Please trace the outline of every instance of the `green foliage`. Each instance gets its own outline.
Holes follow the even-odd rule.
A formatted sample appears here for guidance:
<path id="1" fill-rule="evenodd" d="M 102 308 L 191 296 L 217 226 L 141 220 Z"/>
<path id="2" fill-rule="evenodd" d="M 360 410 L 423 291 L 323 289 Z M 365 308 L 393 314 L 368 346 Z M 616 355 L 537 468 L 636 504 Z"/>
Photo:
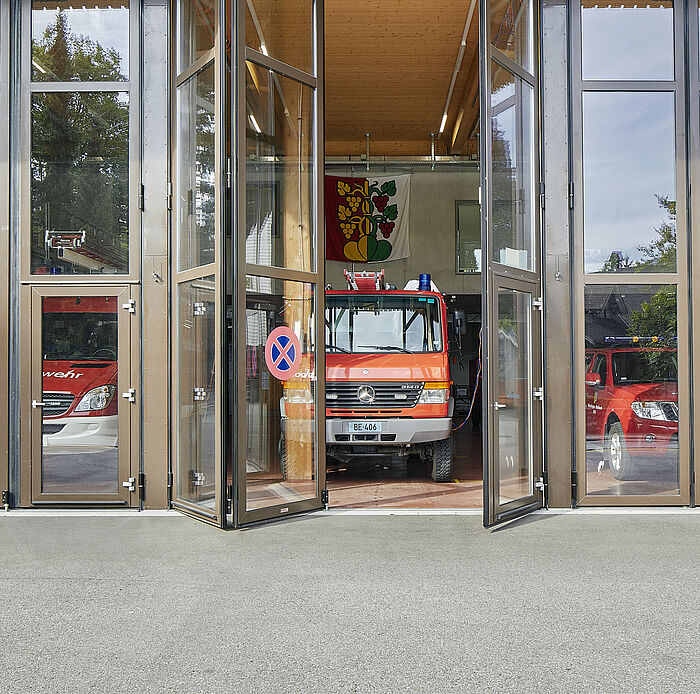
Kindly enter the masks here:
<path id="1" fill-rule="evenodd" d="M 643 302 L 640 310 L 631 312 L 630 317 L 629 332 L 630 336 L 658 337 L 660 344 L 675 344 L 675 339 L 677 335 L 677 293 L 675 287 L 664 286 L 647 302 Z"/>

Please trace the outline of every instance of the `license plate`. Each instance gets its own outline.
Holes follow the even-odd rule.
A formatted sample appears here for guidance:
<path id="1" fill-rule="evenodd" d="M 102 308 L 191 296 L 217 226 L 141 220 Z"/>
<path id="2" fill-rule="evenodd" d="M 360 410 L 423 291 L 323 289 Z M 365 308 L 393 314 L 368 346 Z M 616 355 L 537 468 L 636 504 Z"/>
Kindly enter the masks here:
<path id="1" fill-rule="evenodd" d="M 382 429 L 382 422 L 362 421 L 348 422 L 348 431 L 351 433 L 381 433 Z"/>

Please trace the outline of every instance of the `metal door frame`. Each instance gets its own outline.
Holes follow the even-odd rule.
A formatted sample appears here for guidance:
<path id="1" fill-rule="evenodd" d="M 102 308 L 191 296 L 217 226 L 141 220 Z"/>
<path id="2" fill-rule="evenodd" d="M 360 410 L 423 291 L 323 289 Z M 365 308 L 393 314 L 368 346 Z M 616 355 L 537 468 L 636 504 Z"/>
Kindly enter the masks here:
<path id="1" fill-rule="evenodd" d="M 234 189 L 232 210 L 233 327 L 234 344 L 246 345 L 246 275 L 311 283 L 315 286 L 316 375 L 315 444 L 316 497 L 253 510 L 246 510 L 247 486 L 246 472 L 247 430 L 245 349 L 234 349 L 233 382 L 229 406 L 232 414 L 229 437 L 233 454 L 233 525 L 237 527 L 264 520 L 288 517 L 294 514 L 324 508 L 323 497 L 326 485 L 325 444 L 325 349 L 319 347 L 325 332 L 325 249 L 323 192 L 324 188 L 324 77 L 323 66 L 324 44 L 324 0 L 314 0 L 313 23 L 314 75 L 246 46 L 246 0 L 230 0 L 236 5 L 233 21 L 235 59 L 231 70 L 232 123 L 231 142 L 235 152 L 233 159 Z M 245 251 L 246 205 L 246 60 L 313 88 L 314 121 L 313 126 L 313 156 L 316 169 L 313 184 L 313 217 L 315 256 L 315 271 L 311 272 L 247 263 Z"/>
<path id="2" fill-rule="evenodd" d="M 541 275 L 543 246 L 542 233 L 543 226 L 541 202 L 543 198 L 542 179 L 541 96 L 540 71 L 541 56 L 540 5 L 538 0 L 531 0 L 533 25 L 532 48 L 533 74 L 527 71 L 491 43 L 490 14 L 490 0 L 480 0 L 480 123 L 482 231 L 482 309 L 484 357 L 482 361 L 482 410 L 485 414 L 487 424 L 483 428 L 483 460 L 484 526 L 488 527 L 519 517 L 546 504 L 546 473 L 543 454 L 544 424 L 544 403 L 538 403 L 533 391 L 531 399 L 533 417 L 531 423 L 533 495 L 502 505 L 498 502 L 497 421 L 494 415 L 495 379 L 494 375 L 498 362 L 498 335 L 497 331 L 498 287 L 512 288 L 527 292 L 540 301 L 538 306 L 533 304 L 531 342 L 531 370 L 533 390 L 543 386 L 543 362 L 544 350 L 541 315 L 543 298 Z M 491 235 L 492 175 L 492 147 L 491 134 L 493 110 L 491 104 L 491 80 L 493 63 L 527 83 L 533 88 L 534 172 L 532 203 L 535 208 L 535 227 L 533 237 L 534 267 L 532 271 L 509 266 L 494 261 Z M 536 486 L 537 477 L 541 478 L 541 489 Z"/>
<path id="3" fill-rule="evenodd" d="M 136 314 L 128 311 L 129 299 L 138 299 L 132 285 L 110 286 L 81 285 L 55 286 L 44 285 L 23 287 L 24 305 L 29 307 L 31 319 L 22 323 L 24 347 L 22 351 L 23 372 L 29 374 L 29 387 L 23 389 L 21 407 L 23 423 L 22 452 L 22 484 L 28 495 L 23 494 L 23 505 L 65 504 L 74 505 L 120 505 L 139 506 L 139 469 L 138 402 L 129 402 L 121 395 L 138 383 L 139 366 L 138 359 L 132 358 L 139 333 Z M 31 406 L 31 400 L 41 401 L 43 388 L 42 319 L 42 301 L 44 297 L 68 297 L 87 296 L 91 297 L 114 296 L 117 301 L 118 331 L 118 369 L 117 390 L 114 396 L 118 403 L 118 489 L 116 494 L 84 493 L 45 493 L 41 492 L 42 470 L 42 410 Z M 134 478 L 133 491 L 122 485 L 130 478 Z"/>

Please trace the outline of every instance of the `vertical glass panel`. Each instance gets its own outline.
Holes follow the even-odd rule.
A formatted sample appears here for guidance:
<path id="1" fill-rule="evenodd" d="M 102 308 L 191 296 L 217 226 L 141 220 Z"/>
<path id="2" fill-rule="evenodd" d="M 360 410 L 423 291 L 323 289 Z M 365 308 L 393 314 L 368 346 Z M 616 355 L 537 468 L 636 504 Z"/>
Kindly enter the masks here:
<path id="1" fill-rule="evenodd" d="M 584 252 L 585 272 L 676 272 L 676 162 L 674 96 L 672 92 L 583 92 L 583 158 Z"/>
<path id="2" fill-rule="evenodd" d="M 212 62 L 177 88 L 175 215 L 177 254 L 177 267 L 179 271 L 215 262 L 215 136 L 214 67 Z"/>
<path id="3" fill-rule="evenodd" d="M 481 271 L 481 215 L 479 201 L 457 201 L 457 273 L 477 273 Z"/>
<path id="4" fill-rule="evenodd" d="M 587 493 L 591 495 L 679 495 L 679 417 L 677 339 L 677 289 L 671 285 L 597 285 L 585 287 L 585 338 L 586 342 L 585 405 Z"/>
<path id="5" fill-rule="evenodd" d="M 116 297 L 72 296 L 68 297 L 44 297 L 42 301 L 42 416 L 42 492 L 66 494 L 87 493 L 115 494 L 119 491 L 118 458 L 118 399 L 117 388 L 118 364 L 118 310 Z"/>
<path id="6" fill-rule="evenodd" d="M 31 270 L 33 274 L 119 274 L 129 272 L 129 163 L 128 154 L 129 132 L 129 111 L 128 94 L 124 92 L 58 92 L 32 95 L 31 196 Z"/>
<path id="7" fill-rule="evenodd" d="M 314 0 L 297 0 L 293 3 L 286 0 L 246 0 L 246 45 L 262 53 L 309 73 L 313 73 L 314 66 L 313 45 L 313 22 Z"/>
<path id="8" fill-rule="evenodd" d="M 180 73 L 195 62 L 199 58 L 214 47 L 216 31 L 216 17 L 214 0 L 178 0 L 177 7 L 176 33 L 177 37 L 177 72 Z"/>
<path id="9" fill-rule="evenodd" d="M 178 284 L 177 293 L 177 361 L 176 365 L 177 421 L 177 487 L 179 499 L 215 510 L 216 446 L 215 363 L 216 338 L 215 329 L 215 290 L 214 275 Z"/>
<path id="10" fill-rule="evenodd" d="M 584 80 L 672 80 L 674 76 L 674 46 L 673 3 L 669 0 L 650 0 L 640 4 L 632 3 L 611 5 L 590 0 L 583 0 L 581 6 L 582 56 L 582 76 Z"/>
<path id="11" fill-rule="evenodd" d="M 491 0 L 488 5 L 489 9 L 489 19 L 492 45 L 497 48 L 529 72 L 533 72 L 534 55 L 533 26 L 533 12 L 531 0 Z"/>
<path id="12" fill-rule="evenodd" d="M 316 498 L 315 413 L 317 409 L 315 385 L 315 342 L 314 338 L 315 304 L 313 284 L 248 276 L 246 280 L 246 399 L 248 432 L 246 470 L 246 509 L 250 510 Z M 267 346 L 269 335 L 278 328 L 288 329 L 275 334 Z"/>
<path id="13" fill-rule="evenodd" d="M 31 25 L 32 29 L 32 81 L 126 81 L 129 77 L 129 1 L 106 3 L 91 2 L 89 8 L 83 3 L 62 2 L 43 0 L 32 0 Z"/>
<path id="14" fill-rule="evenodd" d="M 492 258 L 496 262 L 528 270 L 534 270 L 534 244 L 536 225 L 536 165 L 534 107 L 534 95 L 532 86 L 492 61 L 491 126 L 492 150 L 492 207 L 491 214 Z"/>
<path id="15" fill-rule="evenodd" d="M 496 439 L 499 487 L 499 504 L 505 504 L 533 494 L 533 458 L 531 434 L 532 417 L 531 408 L 532 391 L 531 374 L 531 328 L 532 300 L 530 294 L 509 289 L 500 288 L 498 292 L 498 373 L 496 381 L 495 402 L 497 406 L 496 425 Z"/>
<path id="16" fill-rule="evenodd" d="M 247 199 L 246 246 L 246 260 L 250 263 L 314 272 L 315 241 L 313 207 L 314 201 L 313 182 L 316 170 L 313 164 L 313 90 L 307 86 L 247 62 L 247 118 L 246 195 Z"/>

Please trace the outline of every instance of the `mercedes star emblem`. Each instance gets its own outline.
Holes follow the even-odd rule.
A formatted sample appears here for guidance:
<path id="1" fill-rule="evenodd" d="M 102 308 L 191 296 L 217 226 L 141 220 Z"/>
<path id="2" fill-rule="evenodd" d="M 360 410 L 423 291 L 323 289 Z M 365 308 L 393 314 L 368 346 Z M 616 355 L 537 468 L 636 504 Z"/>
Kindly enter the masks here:
<path id="1" fill-rule="evenodd" d="M 375 391 L 371 386 L 367 385 L 363 385 L 358 388 L 357 394 L 358 400 L 364 404 L 370 404 L 374 402 L 375 398 Z"/>

